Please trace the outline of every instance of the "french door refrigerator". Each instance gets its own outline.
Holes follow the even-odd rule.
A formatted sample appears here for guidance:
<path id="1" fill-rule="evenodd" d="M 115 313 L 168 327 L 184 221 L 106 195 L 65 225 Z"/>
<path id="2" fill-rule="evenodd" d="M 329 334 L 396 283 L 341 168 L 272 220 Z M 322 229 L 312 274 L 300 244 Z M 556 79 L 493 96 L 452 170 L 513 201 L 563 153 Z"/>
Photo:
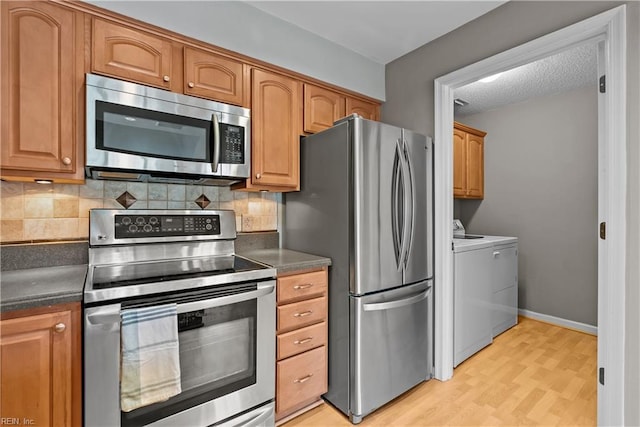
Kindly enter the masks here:
<path id="1" fill-rule="evenodd" d="M 365 416 L 431 376 L 432 358 L 432 324 L 433 232 L 432 219 L 432 147 L 430 139 L 407 130 L 352 115 L 336 123 L 333 127 L 301 140 L 301 192 L 286 193 L 283 238 L 284 247 L 331 258 L 329 285 L 328 391 L 323 397 L 344 413 L 356 425 Z"/>

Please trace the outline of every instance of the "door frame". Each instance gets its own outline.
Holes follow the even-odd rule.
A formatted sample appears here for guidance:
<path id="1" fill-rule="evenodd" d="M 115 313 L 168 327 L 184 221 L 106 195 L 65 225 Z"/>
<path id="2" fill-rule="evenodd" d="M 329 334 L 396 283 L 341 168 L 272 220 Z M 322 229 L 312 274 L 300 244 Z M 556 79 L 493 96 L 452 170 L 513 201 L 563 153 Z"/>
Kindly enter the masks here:
<path id="1" fill-rule="evenodd" d="M 607 222 L 606 240 L 598 239 L 598 367 L 606 368 L 606 387 L 598 382 L 598 425 L 624 425 L 624 336 L 625 332 L 626 200 L 627 133 L 626 98 L 626 6 L 622 5 L 602 13 L 437 78 L 434 82 L 435 96 L 434 188 L 435 258 L 435 331 L 434 337 L 435 351 L 435 378 L 445 381 L 453 377 L 453 254 L 452 249 L 453 187 L 453 167 L 452 132 L 454 117 L 454 90 L 485 77 L 544 58 L 570 48 L 589 43 L 599 43 L 599 73 L 604 68 L 606 75 L 606 93 L 598 93 L 598 221 Z"/>

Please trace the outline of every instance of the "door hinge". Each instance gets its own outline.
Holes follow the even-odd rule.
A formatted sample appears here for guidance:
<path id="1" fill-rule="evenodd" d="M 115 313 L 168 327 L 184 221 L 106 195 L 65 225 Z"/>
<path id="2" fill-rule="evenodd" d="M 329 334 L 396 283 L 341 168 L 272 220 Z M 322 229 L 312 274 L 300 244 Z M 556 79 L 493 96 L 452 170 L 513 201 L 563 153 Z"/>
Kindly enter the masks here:
<path id="1" fill-rule="evenodd" d="M 600 238 L 603 240 L 607 239 L 606 238 L 606 222 L 601 222 L 600 225 L 599 230 Z"/>
<path id="2" fill-rule="evenodd" d="M 604 367 L 600 367 L 599 370 L 599 381 L 601 385 L 605 385 L 605 369 Z"/>
<path id="3" fill-rule="evenodd" d="M 599 79 L 599 92 L 601 93 L 605 93 L 606 91 L 606 75 L 602 75 Z"/>

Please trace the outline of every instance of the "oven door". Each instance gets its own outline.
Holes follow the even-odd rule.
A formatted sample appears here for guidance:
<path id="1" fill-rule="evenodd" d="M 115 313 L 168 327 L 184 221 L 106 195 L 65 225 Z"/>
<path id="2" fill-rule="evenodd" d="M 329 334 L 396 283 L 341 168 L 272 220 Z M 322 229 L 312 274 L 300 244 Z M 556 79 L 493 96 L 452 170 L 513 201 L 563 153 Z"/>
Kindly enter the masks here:
<path id="1" fill-rule="evenodd" d="M 144 425 L 167 426 L 207 426 L 246 412 L 275 398 L 275 280 L 255 284 L 227 286 L 158 298 L 147 298 L 130 302 L 86 309 L 85 322 L 85 426 L 140 426 Z M 120 410 L 119 377 L 120 346 L 119 337 L 120 311 L 128 308 L 166 304 L 177 302 L 182 392 L 166 401 L 154 404 L 125 413 Z M 109 340 L 108 330 L 118 330 L 118 340 Z M 99 354 L 111 355 L 104 361 Z"/>

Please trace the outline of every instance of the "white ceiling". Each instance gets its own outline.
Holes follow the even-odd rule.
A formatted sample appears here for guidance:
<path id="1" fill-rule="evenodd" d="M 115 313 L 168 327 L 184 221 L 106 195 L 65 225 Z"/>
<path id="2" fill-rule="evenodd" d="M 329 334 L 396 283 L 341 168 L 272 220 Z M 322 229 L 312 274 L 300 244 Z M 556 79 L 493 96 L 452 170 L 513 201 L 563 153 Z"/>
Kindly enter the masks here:
<path id="1" fill-rule="evenodd" d="M 463 116 L 473 114 L 533 98 L 566 91 L 591 84 L 595 86 L 597 82 L 597 50 L 595 42 L 587 45 L 580 46 L 540 60 L 510 70 L 505 72 L 492 82 L 485 83 L 478 81 L 455 90 L 455 97 L 470 103 L 462 107 L 455 106 L 455 116 Z"/>
<path id="2" fill-rule="evenodd" d="M 403 55 L 451 31 L 501 5 L 507 1 L 335 1 L 299 1 L 252 1 L 246 2 L 256 8 L 360 54 L 380 64 L 386 64 Z"/>
<path id="3" fill-rule="evenodd" d="M 386 64 L 451 31 L 505 3 L 507 1 L 479 1 L 469 0 L 437 1 L 425 0 L 403 1 L 377 1 L 293 0 L 285 1 L 258 0 L 245 2 L 257 9 L 359 54 L 379 64 Z M 456 116 L 464 116 L 537 97 L 569 90 L 597 82 L 596 48 L 595 43 L 569 50 L 545 59 L 507 71 L 492 83 L 475 82 L 455 91 L 455 96 L 469 102 L 468 106 L 455 108 Z"/>

